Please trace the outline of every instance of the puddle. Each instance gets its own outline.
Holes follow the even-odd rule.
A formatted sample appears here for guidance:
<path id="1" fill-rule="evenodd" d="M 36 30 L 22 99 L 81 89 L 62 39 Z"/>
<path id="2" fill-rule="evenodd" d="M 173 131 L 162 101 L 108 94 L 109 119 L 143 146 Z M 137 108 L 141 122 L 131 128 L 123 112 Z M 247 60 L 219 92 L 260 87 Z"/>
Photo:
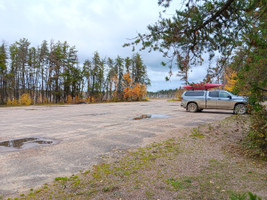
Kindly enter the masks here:
<path id="1" fill-rule="evenodd" d="M 169 118 L 169 116 L 168 115 L 160 114 L 145 114 L 143 115 L 142 115 L 138 117 L 133 118 L 134 120 L 138 120 L 152 118 L 152 119 L 155 118 L 153 119 L 157 118 L 160 119 L 165 118 Z"/>
<path id="2" fill-rule="evenodd" d="M 30 137 L 32 138 L 24 138 L 11 140 L 5 141 L 0 142 L 0 152 L 3 148 L 3 150 L 12 150 L 21 149 L 30 148 L 42 145 L 49 145 L 56 144 L 56 141 L 54 140 L 42 138 L 36 138 Z"/>
<path id="3" fill-rule="evenodd" d="M 169 115 L 159 114 L 153 114 L 152 113 L 151 118 L 169 118 Z"/>

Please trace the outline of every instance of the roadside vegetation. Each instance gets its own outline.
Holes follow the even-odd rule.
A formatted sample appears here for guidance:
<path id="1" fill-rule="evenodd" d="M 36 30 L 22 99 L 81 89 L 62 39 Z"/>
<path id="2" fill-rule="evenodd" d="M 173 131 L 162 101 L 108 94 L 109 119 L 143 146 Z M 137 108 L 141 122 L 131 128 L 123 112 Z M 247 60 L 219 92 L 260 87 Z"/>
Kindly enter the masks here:
<path id="1" fill-rule="evenodd" d="M 232 116 L 222 121 L 216 122 L 201 126 L 179 133 L 175 136 L 160 142 L 155 142 L 147 146 L 125 151 L 119 150 L 106 154 L 102 156 L 102 162 L 81 173 L 75 174 L 70 177 L 56 177 L 53 183 L 46 183 L 41 187 L 37 189 L 30 189 L 28 193 L 21 194 L 16 197 L 10 199 L 162 199 L 229 199 L 233 200 L 258 199 L 263 199 L 267 198 L 266 187 L 266 157 L 258 157 L 255 153 L 255 149 L 251 149 L 248 145 L 245 133 L 249 127 L 247 123 L 248 116 Z"/>

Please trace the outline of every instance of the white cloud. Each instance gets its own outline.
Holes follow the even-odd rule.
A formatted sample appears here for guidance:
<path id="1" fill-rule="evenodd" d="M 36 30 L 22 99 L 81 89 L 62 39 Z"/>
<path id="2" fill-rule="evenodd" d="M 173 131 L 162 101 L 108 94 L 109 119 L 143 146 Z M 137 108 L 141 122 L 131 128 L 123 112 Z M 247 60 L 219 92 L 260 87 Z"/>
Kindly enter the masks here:
<path id="1" fill-rule="evenodd" d="M 6 8 L 6 7 L 3 0 L 1 0 L 0 3 L 0 11 L 4 11 Z"/>

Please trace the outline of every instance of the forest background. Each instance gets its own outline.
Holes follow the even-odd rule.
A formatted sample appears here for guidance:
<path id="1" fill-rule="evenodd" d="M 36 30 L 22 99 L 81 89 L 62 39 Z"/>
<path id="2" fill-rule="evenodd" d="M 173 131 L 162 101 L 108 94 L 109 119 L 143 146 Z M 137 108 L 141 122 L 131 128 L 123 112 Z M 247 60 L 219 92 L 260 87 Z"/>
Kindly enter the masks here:
<path id="1" fill-rule="evenodd" d="M 146 86 L 150 84 L 150 80 L 147 76 L 146 68 L 141 57 L 138 53 L 132 55 L 132 57 L 123 58 L 118 55 L 116 59 L 108 58 L 101 58 L 98 52 L 94 52 L 92 59 L 86 59 L 82 65 L 78 60 L 77 49 L 66 42 L 62 42 L 58 41 L 57 43 L 44 41 L 39 47 L 32 47 L 27 39 L 23 38 L 8 46 L 3 43 L 0 47 L 0 104 L 17 105 L 41 104 L 54 103 L 78 103 L 82 101 L 88 102 L 142 100 L 146 94 Z"/>

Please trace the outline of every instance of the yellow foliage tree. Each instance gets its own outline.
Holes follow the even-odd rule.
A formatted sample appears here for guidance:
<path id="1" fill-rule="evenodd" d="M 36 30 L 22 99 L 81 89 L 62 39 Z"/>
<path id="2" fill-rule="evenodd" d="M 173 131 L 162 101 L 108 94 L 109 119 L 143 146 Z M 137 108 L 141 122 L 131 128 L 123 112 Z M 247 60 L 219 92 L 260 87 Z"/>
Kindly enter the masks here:
<path id="1" fill-rule="evenodd" d="M 237 73 L 229 68 L 227 68 L 225 72 L 225 82 L 224 89 L 229 91 L 231 92 L 233 91 L 235 86 L 237 82 L 236 76 L 237 78 Z"/>

